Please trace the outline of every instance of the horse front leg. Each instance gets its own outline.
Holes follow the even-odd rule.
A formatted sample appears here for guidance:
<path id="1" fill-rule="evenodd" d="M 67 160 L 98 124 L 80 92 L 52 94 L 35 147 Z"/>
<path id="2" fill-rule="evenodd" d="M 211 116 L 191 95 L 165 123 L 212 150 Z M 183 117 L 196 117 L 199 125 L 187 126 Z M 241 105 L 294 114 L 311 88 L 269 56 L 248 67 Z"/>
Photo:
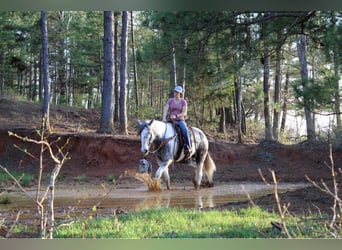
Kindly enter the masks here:
<path id="1" fill-rule="evenodd" d="M 160 179 L 163 175 L 163 179 L 166 183 L 168 191 L 170 188 L 170 179 L 168 171 L 168 167 L 172 162 L 172 160 L 167 160 L 169 161 L 159 162 L 158 163 L 159 167 L 156 172 L 155 177 L 155 178 Z"/>
<path id="2" fill-rule="evenodd" d="M 163 173 L 163 180 L 166 182 L 167 190 L 170 190 L 170 179 L 169 172 L 168 168 L 166 168 Z"/>

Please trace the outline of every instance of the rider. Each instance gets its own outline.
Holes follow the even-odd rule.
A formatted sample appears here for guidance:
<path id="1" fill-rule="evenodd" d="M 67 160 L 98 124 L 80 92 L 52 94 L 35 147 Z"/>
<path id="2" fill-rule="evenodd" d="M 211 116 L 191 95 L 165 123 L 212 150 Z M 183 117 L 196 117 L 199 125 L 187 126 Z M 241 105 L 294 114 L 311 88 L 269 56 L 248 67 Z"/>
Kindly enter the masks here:
<path id="1" fill-rule="evenodd" d="M 185 117 L 187 114 L 187 102 L 184 98 L 180 97 L 183 92 L 183 88 L 180 86 L 176 86 L 174 89 L 174 97 L 169 99 L 164 107 L 163 112 L 163 121 L 166 122 L 166 117 L 169 110 L 170 112 L 170 116 L 171 120 L 179 122 L 178 123 L 181 131 L 185 142 L 184 150 L 185 156 L 187 159 L 190 155 L 191 151 L 191 146 L 188 132 L 187 125 L 185 121 Z"/>

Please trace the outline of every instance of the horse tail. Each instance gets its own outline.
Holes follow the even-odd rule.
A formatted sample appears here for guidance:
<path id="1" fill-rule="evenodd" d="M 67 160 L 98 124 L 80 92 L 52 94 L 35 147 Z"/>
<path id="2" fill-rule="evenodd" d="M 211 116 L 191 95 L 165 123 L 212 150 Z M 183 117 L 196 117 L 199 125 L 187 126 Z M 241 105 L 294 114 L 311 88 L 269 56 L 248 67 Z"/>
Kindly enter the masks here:
<path id="1" fill-rule="evenodd" d="M 209 153 L 209 151 L 205 159 L 204 164 L 204 170 L 209 182 L 209 184 L 213 185 L 213 174 L 216 170 L 216 165 L 213 160 Z"/>

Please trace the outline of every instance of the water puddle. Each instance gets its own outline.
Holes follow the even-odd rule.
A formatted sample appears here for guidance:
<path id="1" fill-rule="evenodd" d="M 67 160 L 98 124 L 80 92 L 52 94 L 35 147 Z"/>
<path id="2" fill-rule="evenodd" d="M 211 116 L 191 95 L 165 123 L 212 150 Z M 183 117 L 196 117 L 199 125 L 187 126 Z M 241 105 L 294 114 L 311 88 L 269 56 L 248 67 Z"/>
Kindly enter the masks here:
<path id="1" fill-rule="evenodd" d="M 217 184 L 212 188 L 207 188 L 198 190 L 194 190 L 193 186 L 175 185 L 174 183 L 171 190 L 155 191 L 149 191 L 148 187 L 141 185 L 131 188 L 120 188 L 112 189 L 101 186 L 97 186 L 77 188 L 59 187 L 55 192 L 55 208 L 56 218 L 64 219 L 67 217 L 85 217 L 90 215 L 94 215 L 98 216 L 111 214 L 119 208 L 130 211 L 144 209 L 166 207 L 204 208 L 218 206 L 230 202 L 244 201 L 247 200 L 247 192 L 252 199 L 269 194 L 274 192 L 274 186 L 267 186 L 263 183 L 240 183 L 227 183 Z M 0 217 L 6 219 L 14 219 L 18 210 L 24 211 L 20 219 L 29 218 L 36 211 L 36 207 L 31 200 L 19 192 L 11 192 L 6 194 L 10 200 L 10 204 L 4 204 L 0 205 Z M 279 193 L 305 187 L 308 184 L 300 183 L 277 184 Z M 28 191 L 34 198 L 35 191 Z"/>

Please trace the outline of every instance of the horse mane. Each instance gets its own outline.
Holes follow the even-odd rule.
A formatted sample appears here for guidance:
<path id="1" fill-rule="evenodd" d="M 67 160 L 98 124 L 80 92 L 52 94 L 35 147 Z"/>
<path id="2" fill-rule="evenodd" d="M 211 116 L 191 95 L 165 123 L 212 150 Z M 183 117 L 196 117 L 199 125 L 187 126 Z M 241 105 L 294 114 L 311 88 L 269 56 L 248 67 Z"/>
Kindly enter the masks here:
<path id="1" fill-rule="evenodd" d="M 137 131 L 137 135 L 140 136 L 142 131 L 146 126 L 150 126 L 154 120 L 153 118 L 152 121 L 151 119 L 148 123 L 148 121 L 142 122 L 139 120 L 138 121 L 139 126 Z"/>

